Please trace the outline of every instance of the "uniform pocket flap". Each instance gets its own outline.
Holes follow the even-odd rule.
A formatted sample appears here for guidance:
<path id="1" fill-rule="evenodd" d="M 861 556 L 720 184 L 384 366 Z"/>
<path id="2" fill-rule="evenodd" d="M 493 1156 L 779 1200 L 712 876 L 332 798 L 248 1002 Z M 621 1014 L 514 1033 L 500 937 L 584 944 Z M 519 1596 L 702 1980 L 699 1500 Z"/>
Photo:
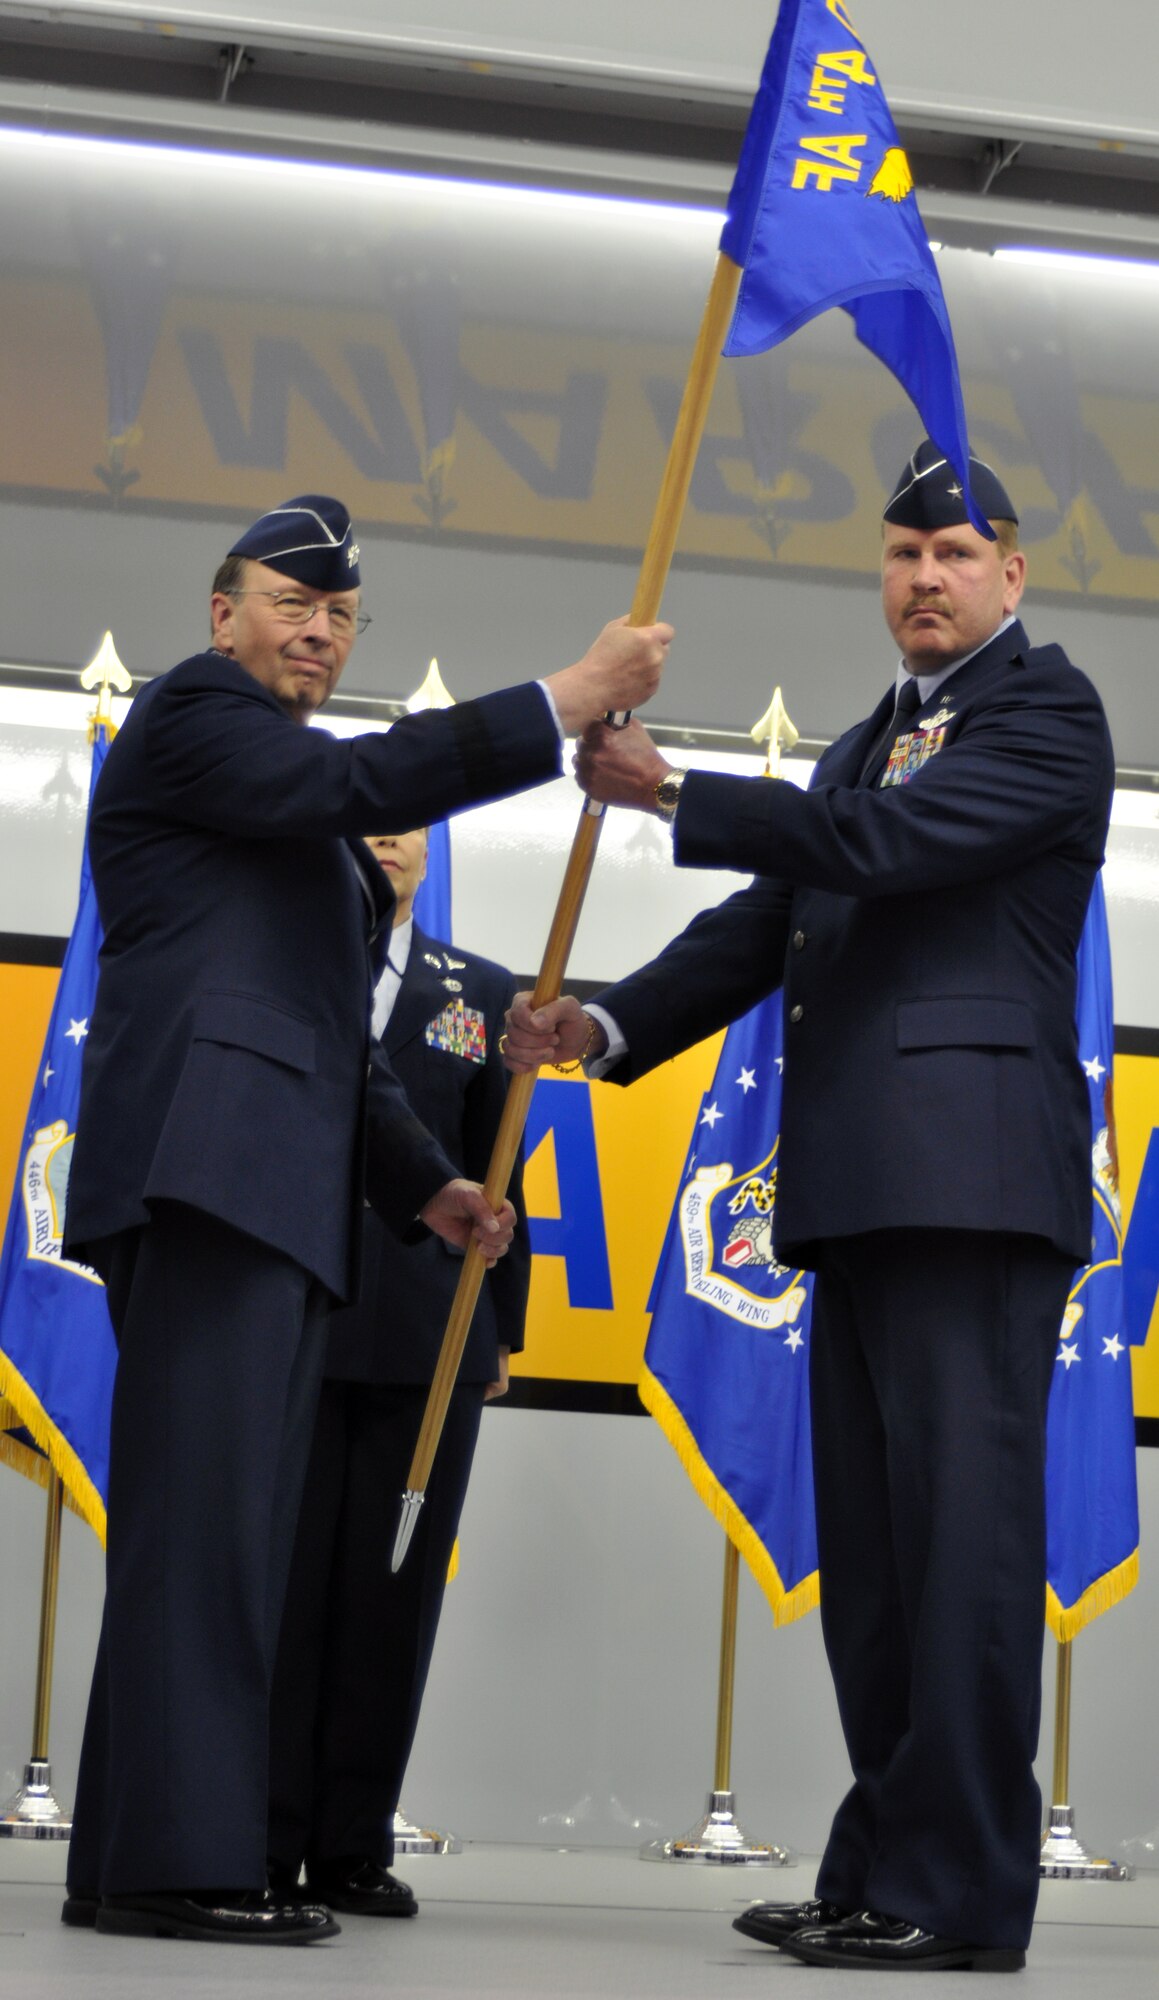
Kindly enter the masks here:
<path id="1" fill-rule="evenodd" d="M 983 996 L 948 996 L 900 1002 L 896 1010 L 897 1044 L 900 1050 L 953 1046 L 1032 1048 L 1036 1043 L 1035 1023 L 1029 1006 L 1020 1000 Z"/>
<path id="2" fill-rule="evenodd" d="M 314 1025 L 254 996 L 223 991 L 204 993 L 196 1004 L 192 1038 L 245 1049 L 304 1073 L 316 1072 L 316 1046 Z"/>

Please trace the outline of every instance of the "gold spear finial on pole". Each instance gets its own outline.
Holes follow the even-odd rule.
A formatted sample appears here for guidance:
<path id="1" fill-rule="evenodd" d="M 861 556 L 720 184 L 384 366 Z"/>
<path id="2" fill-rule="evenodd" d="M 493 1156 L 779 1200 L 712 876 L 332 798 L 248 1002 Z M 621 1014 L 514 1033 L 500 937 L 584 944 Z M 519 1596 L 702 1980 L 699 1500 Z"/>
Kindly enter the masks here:
<path id="1" fill-rule="evenodd" d="M 777 685 L 774 690 L 771 702 L 761 719 L 751 728 L 750 735 L 758 747 L 766 749 L 766 776 L 779 777 L 782 751 L 792 750 L 799 740 L 799 732 L 789 717 L 783 703 L 781 687 Z"/>
<path id="2" fill-rule="evenodd" d="M 409 714 L 432 709 L 445 709 L 455 705 L 455 699 L 448 690 L 442 678 L 437 659 L 432 656 L 425 678 L 419 687 L 406 699 L 405 706 Z"/>
<path id="3" fill-rule="evenodd" d="M 112 689 L 126 695 L 132 689 L 132 677 L 118 656 L 111 631 L 106 630 L 97 653 L 89 664 L 79 674 L 80 685 L 86 692 L 99 688 L 97 705 L 89 721 L 89 741 L 93 741 L 101 727 L 112 732 Z"/>

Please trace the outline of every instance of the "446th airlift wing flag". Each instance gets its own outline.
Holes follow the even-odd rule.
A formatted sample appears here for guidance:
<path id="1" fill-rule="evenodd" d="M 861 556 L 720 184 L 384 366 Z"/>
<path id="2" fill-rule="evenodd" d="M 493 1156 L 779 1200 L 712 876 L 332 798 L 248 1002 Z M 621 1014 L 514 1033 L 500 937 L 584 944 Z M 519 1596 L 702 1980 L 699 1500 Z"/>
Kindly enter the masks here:
<path id="1" fill-rule="evenodd" d="M 79 1100 L 82 1055 L 93 1007 L 102 934 L 90 872 L 86 839 L 76 920 L 67 947 L 22 1143 L 0 1266 L 0 1455 L 34 1477 L 47 1459 L 58 1471 L 72 1507 L 105 1539 L 109 1426 L 116 1349 L 103 1286 L 95 1273 L 62 1257 L 62 1224 Z M 110 741 L 105 725 L 97 726 L 93 745 L 89 805 Z"/>
<path id="2" fill-rule="evenodd" d="M 952 331 L 939 275 L 915 198 L 913 178 L 875 68 L 855 32 L 844 0 L 782 0 L 743 145 L 719 247 L 742 271 L 736 308 L 723 352 L 730 356 L 752 355 L 772 348 L 829 307 L 843 306 L 852 316 L 858 337 L 894 374 L 914 403 L 932 440 L 959 473 L 972 523 L 990 539 L 993 533 L 969 496 L 967 430 Z"/>

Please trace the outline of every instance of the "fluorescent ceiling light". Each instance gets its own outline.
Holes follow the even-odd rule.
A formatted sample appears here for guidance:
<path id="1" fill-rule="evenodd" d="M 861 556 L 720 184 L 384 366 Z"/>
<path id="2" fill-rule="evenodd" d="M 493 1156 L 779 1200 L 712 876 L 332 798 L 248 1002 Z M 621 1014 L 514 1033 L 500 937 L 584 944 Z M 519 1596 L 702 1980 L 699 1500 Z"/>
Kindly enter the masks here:
<path id="1" fill-rule="evenodd" d="M 991 254 L 997 260 L 1095 278 L 1101 281 L 1120 276 L 1130 280 L 1149 282 L 1159 281 L 1159 262 L 1109 257 L 1088 253 L 1026 247 L 1010 246 L 996 248 Z"/>
<path id="2" fill-rule="evenodd" d="M 398 171 L 376 163 L 344 164 L 145 142 L 0 126 L 0 147 L 45 149 L 141 164 L 150 160 L 200 174 L 216 171 L 330 181 L 337 179 L 347 193 L 360 188 L 377 201 L 384 179 L 415 193 L 431 192 L 443 199 L 452 187 L 458 199 L 474 203 L 551 204 L 577 217 L 598 212 L 602 224 L 610 214 L 636 224 L 681 218 L 719 230 L 725 220 L 723 208 L 690 206 L 628 197 L 519 185 L 481 179 Z"/>

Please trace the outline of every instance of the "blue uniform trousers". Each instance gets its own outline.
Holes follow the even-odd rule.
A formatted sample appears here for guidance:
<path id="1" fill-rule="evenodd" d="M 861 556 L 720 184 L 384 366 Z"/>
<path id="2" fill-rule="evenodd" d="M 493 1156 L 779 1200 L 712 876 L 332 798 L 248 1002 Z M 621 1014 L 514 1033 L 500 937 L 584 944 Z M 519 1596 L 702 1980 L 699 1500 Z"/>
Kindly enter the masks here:
<path id="1" fill-rule="evenodd" d="M 1045 1423 L 1050 1384 L 1073 1263 L 1042 1238 L 932 1229 L 877 1232 L 824 1244 L 816 1283 L 811 1336 L 811 1392 L 823 1630 L 855 1782 L 836 1815 L 818 1878 L 817 1894 L 849 1908 L 870 1907 L 983 1946 L 1026 1946 L 1037 1896 L 1041 1801 L 1032 1766 L 1038 1737 L 1045 1602 Z"/>

